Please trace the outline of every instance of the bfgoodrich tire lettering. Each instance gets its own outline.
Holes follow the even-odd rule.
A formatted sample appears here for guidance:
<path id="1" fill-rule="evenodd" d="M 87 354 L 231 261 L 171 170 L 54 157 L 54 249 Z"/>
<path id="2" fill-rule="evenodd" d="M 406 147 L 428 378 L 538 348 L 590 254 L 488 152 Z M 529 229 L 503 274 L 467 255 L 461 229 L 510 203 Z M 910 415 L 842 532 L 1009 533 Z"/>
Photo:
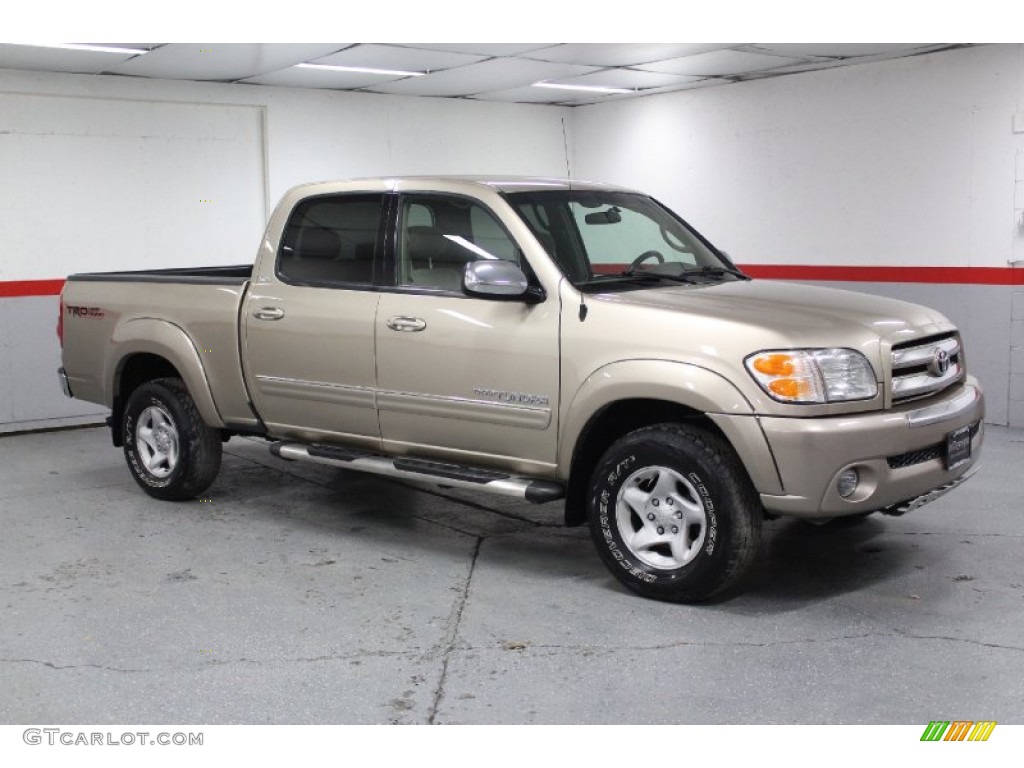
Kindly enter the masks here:
<path id="1" fill-rule="evenodd" d="M 749 478 L 730 446 L 718 436 L 700 427 L 681 424 L 662 424 L 631 432 L 612 445 L 597 464 L 591 480 L 587 506 L 591 533 L 602 560 L 619 581 L 642 596 L 677 602 L 696 602 L 725 596 L 736 588 L 752 564 L 759 544 L 763 511 Z"/>
<path id="2" fill-rule="evenodd" d="M 122 430 L 125 459 L 134 479 L 147 494 L 161 500 L 184 500 L 193 498 L 208 488 L 217 476 L 222 458 L 222 444 L 218 433 L 205 424 L 183 382 L 175 377 L 148 381 L 131 394 L 125 407 Z"/>

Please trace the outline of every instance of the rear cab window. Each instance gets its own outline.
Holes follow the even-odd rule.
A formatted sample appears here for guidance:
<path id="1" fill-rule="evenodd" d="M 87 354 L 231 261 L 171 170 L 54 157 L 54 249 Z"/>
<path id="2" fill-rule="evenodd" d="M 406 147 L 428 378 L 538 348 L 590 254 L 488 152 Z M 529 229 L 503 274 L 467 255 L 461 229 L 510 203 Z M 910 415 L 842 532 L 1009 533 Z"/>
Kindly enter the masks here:
<path id="1" fill-rule="evenodd" d="M 276 271 L 278 278 L 287 283 L 318 286 L 346 285 L 367 286 L 373 285 L 381 232 L 381 216 L 384 194 L 342 194 L 314 197 L 301 201 L 291 213 L 283 234 L 277 258 Z"/>

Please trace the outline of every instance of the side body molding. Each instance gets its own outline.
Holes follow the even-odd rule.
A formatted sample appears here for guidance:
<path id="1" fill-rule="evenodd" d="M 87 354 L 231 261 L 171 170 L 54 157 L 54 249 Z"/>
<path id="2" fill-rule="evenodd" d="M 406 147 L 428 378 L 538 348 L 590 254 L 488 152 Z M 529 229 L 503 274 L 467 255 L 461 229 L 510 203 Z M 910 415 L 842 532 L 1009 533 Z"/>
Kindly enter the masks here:
<path id="1" fill-rule="evenodd" d="M 114 394 L 117 390 L 116 383 L 126 361 L 134 354 L 150 354 L 163 357 L 177 369 L 185 383 L 204 421 L 211 427 L 221 428 L 225 426 L 215 403 L 202 361 L 198 351 L 188 335 L 182 328 L 168 321 L 154 318 L 135 318 L 118 324 L 113 333 L 110 347 L 104 363 L 104 378 L 109 384 L 105 389 L 108 401 L 106 405 L 112 408 Z"/>

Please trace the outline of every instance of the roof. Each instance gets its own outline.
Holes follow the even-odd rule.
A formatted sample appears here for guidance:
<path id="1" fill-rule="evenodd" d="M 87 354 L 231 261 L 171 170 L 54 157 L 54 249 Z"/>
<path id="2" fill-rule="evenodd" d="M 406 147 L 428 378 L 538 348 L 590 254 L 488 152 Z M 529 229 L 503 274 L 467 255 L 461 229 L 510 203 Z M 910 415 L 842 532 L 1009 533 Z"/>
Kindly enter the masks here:
<path id="1" fill-rule="evenodd" d="M 295 190 L 302 190 L 303 194 L 310 194 L 311 188 L 329 190 L 343 185 L 351 189 L 353 185 L 364 183 L 369 187 L 380 189 L 381 184 L 390 189 L 416 187 L 420 185 L 427 189 L 439 187 L 447 188 L 483 186 L 500 192 L 565 191 L 576 190 L 631 191 L 615 185 L 598 182 L 552 177 L 538 177 L 494 174 L 490 175 L 423 175 L 389 176 L 326 180 L 299 185 Z"/>

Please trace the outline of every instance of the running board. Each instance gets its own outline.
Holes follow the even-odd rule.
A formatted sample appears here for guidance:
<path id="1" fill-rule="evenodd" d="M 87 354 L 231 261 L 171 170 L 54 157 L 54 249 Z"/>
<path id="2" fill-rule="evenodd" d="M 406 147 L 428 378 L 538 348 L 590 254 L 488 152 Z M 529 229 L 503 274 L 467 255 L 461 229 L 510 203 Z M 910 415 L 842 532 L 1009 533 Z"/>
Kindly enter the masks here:
<path id="1" fill-rule="evenodd" d="M 406 457 L 389 457 L 344 447 L 279 441 L 272 444 L 269 449 L 273 455 L 285 460 L 306 461 L 391 477 L 435 484 L 443 486 L 464 488 L 522 499 L 534 503 L 543 503 L 564 498 L 565 488 L 556 482 L 513 475 L 499 471 Z"/>

